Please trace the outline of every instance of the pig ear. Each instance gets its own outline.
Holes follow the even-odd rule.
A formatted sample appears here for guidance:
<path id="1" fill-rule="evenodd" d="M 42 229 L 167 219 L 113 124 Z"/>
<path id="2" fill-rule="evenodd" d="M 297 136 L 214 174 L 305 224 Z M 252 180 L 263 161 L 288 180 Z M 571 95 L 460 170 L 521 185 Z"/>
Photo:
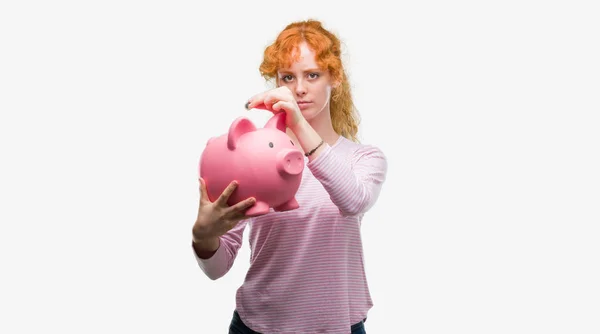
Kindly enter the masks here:
<path id="1" fill-rule="evenodd" d="M 272 128 L 277 129 L 283 132 L 286 132 L 286 113 L 284 112 L 279 112 L 275 114 L 268 120 L 268 121 L 264 127 L 265 128 Z"/>
<path id="2" fill-rule="evenodd" d="M 256 130 L 255 126 L 248 118 L 244 117 L 240 117 L 233 122 L 229 128 L 227 145 L 230 150 L 234 150 L 237 146 L 238 141 L 241 136 L 246 133 L 251 132 Z"/>

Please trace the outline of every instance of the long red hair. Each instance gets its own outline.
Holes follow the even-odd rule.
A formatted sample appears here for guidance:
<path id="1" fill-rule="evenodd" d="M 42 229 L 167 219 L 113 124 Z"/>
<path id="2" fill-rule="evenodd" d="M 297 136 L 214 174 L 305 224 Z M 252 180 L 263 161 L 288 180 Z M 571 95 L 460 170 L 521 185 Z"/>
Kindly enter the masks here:
<path id="1" fill-rule="evenodd" d="M 339 39 L 332 33 L 324 28 L 320 22 L 315 20 L 306 20 L 294 22 L 286 26 L 280 33 L 275 41 L 265 49 L 263 60 L 259 68 L 261 75 L 268 80 L 276 79 L 278 69 L 282 67 L 288 67 L 298 58 L 291 58 L 295 51 L 299 51 L 298 47 L 302 42 L 306 42 L 316 55 L 315 61 L 320 68 L 328 71 L 333 82 L 340 82 L 337 86 L 332 88 L 330 107 L 333 129 L 339 134 L 353 141 L 358 141 L 357 136 L 359 120 L 358 112 L 354 106 L 349 82 L 341 60 L 341 44 Z M 296 52 L 297 57 L 300 52 Z"/>

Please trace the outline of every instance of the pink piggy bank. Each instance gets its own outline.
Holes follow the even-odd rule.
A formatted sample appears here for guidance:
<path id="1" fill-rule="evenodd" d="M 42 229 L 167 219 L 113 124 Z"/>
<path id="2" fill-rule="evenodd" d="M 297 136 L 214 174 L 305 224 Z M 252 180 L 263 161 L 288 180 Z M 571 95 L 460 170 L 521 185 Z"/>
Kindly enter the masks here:
<path id="1" fill-rule="evenodd" d="M 238 181 L 238 186 L 228 200 L 228 206 L 253 196 L 257 202 L 245 212 L 247 216 L 256 216 L 268 213 L 272 207 L 275 211 L 285 211 L 299 208 L 295 195 L 300 185 L 304 164 L 303 153 L 295 146 L 286 133 L 285 112 L 280 112 L 271 117 L 263 128 L 258 129 L 247 117 L 240 117 L 232 123 L 227 134 L 209 139 L 200 159 L 199 166 L 199 174 L 205 181 L 209 199 L 214 202 L 229 184 L 234 180 Z"/>

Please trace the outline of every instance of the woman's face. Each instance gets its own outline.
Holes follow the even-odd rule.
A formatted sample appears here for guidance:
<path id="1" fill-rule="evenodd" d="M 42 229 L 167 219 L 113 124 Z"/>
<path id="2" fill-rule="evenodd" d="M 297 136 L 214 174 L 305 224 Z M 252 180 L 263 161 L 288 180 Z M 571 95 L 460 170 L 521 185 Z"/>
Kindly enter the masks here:
<path id="1" fill-rule="evenodd" d="M 288 68 L 281 68 L 278 72 L 278 86 L 287 86 L 293 93 L 303 115 L 309 122 L 323 111 L 329 112 L 329 102 L 331 94 L 332 85 L 330 76 L 328 72 L 320 69 L 315 60 L 315 55 L 306 43 L 299 44 L 300 58 Z"/>

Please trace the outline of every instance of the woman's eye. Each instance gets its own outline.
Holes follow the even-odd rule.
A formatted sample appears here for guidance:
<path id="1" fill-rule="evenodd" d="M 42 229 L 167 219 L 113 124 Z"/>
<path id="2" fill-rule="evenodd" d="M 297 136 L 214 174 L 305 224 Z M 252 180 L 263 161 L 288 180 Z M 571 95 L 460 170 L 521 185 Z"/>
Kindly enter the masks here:
<path id="1" fill-rule="evenodd" d="M 309 76 L 311 79 L 314 79 L 319 77 L 319 74 L 317 73 L 310 73 Z"/>
<path id="2" fill-rule="evenodd" d="M 273 142 L 269 142 L 269 147 L 271 148 L 275 147 L 274 146 Z"/>
<path id="3" fill-rule="evenodd" d="M 292 80 L 292 76 L 291 75 L 287 75 L 283 77 L 282 76 L 282 80 L 285 82 L 290 82 L 288 81 Z"/>

